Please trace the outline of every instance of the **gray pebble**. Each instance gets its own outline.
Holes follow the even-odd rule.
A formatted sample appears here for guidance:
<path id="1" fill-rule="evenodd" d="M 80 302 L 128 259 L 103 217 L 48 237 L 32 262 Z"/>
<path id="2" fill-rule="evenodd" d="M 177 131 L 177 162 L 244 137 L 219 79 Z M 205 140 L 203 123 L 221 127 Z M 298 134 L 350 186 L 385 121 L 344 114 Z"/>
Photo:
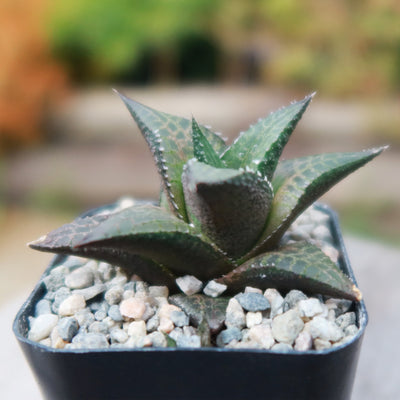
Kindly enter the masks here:
<path id="1" fill-rule="evenodd" d="M 110 305 L 114 305 L 119 303 L 122 299 L 123 292 L 123 288 L 119 286 L 114 286 L 116 287 L 112 287 L 106 291 L 104 297 L 106 302 Z"/>
<path id="2" fill-rule="evenodd" d="M 94 316 L 96 321 L 100 321 L 104 320 L 107 316 L 107 312 L 105 310 L 101 309 L 100 309 L 94 313 Z"/>
<path id="3" fill-rule="evenodd" d="M 151 332 L 156 331 L 159 325 L 159 316 L 156 314 L 148 320 L 146 324 L 146 328 L 148 332 Z"/>
<path id="4" fill-rule="evenodd" d="M 219 296 L 227 289 L 227 285 L 221 284 L 213 280 L 212 280 L 207 283 L 207 284 L 203 290 L 204 294 L 206 294 L 206 295 L 214 298 Z"/>
<path id="5" fill-rule="evenodd" d="M 83 309 L 75 313 L 74 316 L 77 320 L 80 327 L 83 328 L 88 328 L 90 324 L 91 324 L 95 321 L 94 314 L 89 311 L 91 310 L 87 309 Z"/>
<path id="6" fill-rule="evenodd" d="M 109 330 L 108 326 L 106 323 L 99 321 L 94 321 L 88 328 L 88 332 L 93 333 L 100 333 L 105 335 L 108 334 Z"/>
<path id="7" fill-rule="evenodd" d="M 106 336 L 100 333 L 80 333 L 72 339 L 73 346 L 68 346 L 74 348 L 85 348 L 90 349 L 101 348 L 110 347 Z"/>
<path id="8" fill-rule="evenodd" d="M 55 292 L 54 299 L 52 306 L 52 311 L 57 314 L 58 313 L 60 304 L 71 295 L 71 293 L 70 289 L 65 287 L 61 287 Z"/>
<path id="9" fill-rule="evenodd" d="M 355 336 L 358 332 L 359 328 L 355 325 L 350 325 L 344 329 L 345 336 Z"/>
<path id="10" fill-rule="evenodd" d="M 294 310 L 290 310 L 282 314 L 277 316 L 273 319 L 272 324 L 272 333 L 275 340 L 279 342 L 283 342 L 292 345 L 298 335 L 304 327 L 304 323 L 297 312 Z"/>
<path id="11" fill-rule="evenodd" d="M 241 293 L 235 296 L 238 301 L 242 307 L 244 309 L 248 311 L 254 312 L 259 311 L 263 311 L 270 308 L 270 304 L 267 298 L 262 295 L 263 294 L 252 292 L 246 293 Z"/>
<path id="12" fill-rule="evenodd" d="M 94 276 L 93 272 L 90 267 L 86 265 L 75 270 L 66 276 L 65 281 L 65 285 L 71 289 L 81 289 L 86 288 L 92 285 L 94 281 Z"/>
<path id="13" fill-rule="evenodd" d="M 151 286 L 148 288 L 149 296 L 154 298 L 157 297 L 168 297 L 169 293 L 169 290 L 167 286 Z"/>
<path id="14" fill-rule="evenodd" d="M 43 282 L 46 287 L 47 291 L 52 292 L 54 292 L 60 288 L 65 285 L 64 284 L 65 276 L 68 271 L 68 269 L 62 265 L 51 270 L 49 275 L 44 278 Z"/>
<path id="15" fill-rule="evenodd" d="M 335 322 L 342 330 L 346 329 L 348 326 L 353 325 L 356 323 L 356 314 L 353 312 L 348 312 L 346 313 L 345 313 L 336 318 Z"/>
<path id="16" fill-rule="evenodd" d="M 181 335 L 183 336 L 179 336 L 176 342 L 177 343 L 177 347 L 181 347 L 200 348 L 201 346 L 201 342 L 200 337 L 196 335 L 191 336 Z"/>
<path id="17" fill-rule="evenodd" d="M 241 330 L 236 327 L 230 327 L 232 328 L 227 328 L 227 329 L 220 332 L 217 337 L 216 342 L 218 347 L 223 347 L 227 344 L 229 344 L 232 340 L 236 340 L 238 341 L 242 339 L 242 334 Z"/>
<path id="18" fill-rule="evenodd" d="M 64 341 L 71 342 L 72 338 L 77 334 L 79 327 L 78 321 L 75 318 L 71 317 L 65 317 L 61 319 L 60 319 L 57 325 L 57 329 L 60 336 Z"/>
<path id="19" fill-rule="evenodd" d="M 283 312 L 285 312 L 289 310 L 294 308 L 300 300 L 306 300 L 308 297 L 302 292 L 298 290 L 292 290 L 287 293 L 287 294 L 284 299 L 283 308 Z"/>
<path id="20" fill-rule="evenodd" d="M 106 285 L 101 283 L 102 284 L 97 284 L 83 289 L 79 289 L 73 290 L 73 293 L 76 294 L 82 295 L 85 299 L 87 301 L 93 299 L 102 293 L 106 290 Z"/>
<path id="21" fill-rule="evenodd" d="M 157 331 L 150 333 L 147 337 L 151 342 L 153 347 L 166 347 L 167 345 L 167 341 L 165 336 L 163 333 Z"/>
<path id="22" fill-rule="evenodd" d="M 113 267 L 109 264 L 104 262 L 100 262 L 98 266 L 98 272 L 100 275 L 103 282 L 111 280 L 115 271 Z"/>
<path id="23" fill-rule="evenodd" d="M 51 314 L 52 312 L 51 307 L 51 303 L 49 300 L 45 299 L 41 299 L 36 303 L 35 310 L 35 315 L 36 317 L 40 315 L 47 314 Z"/>
<path id="24" fill-rule="evenodd" d="M 170 315 L 170 318 L 174 325 L 178 327 L 182 327 L 186 325 L 189 325 L 189 317 L 182 311 L 173 310 Z"/>
<path id="25" fill-rule="evenodd" d="M 114 343 L 116 342 L 121 343 L 125 343 L 128 339 L 129 336 L 128 335 L 123 329 L 115 328 L 111 330 L 110 334 L 110 338 L 113 344 Z"/>
<path id="26" fill-rule="evenodd" d="M 119 307 L 117 304 L 110 306 L 109 310 L 108 311 L 108 316 L 112 318 L 114 321 L 118 322 L 122 322 L 123 320 L 123 318 L 120 312 Z"/>
<path id="27" fill-rule="evenodd" d="M 226 311 L 225 325 L 229 328 L 230 327 L 234 327 L 241 328 L 245 327 L 246 323 L 246 320 L 244 311 L 239 302 L 235 298 L 231 298 L 229 301 Z"/>
<path id="28" fill-rule="evenodd" d="M 271 350 L 277 352 L 281 352 L 285 353 L 289 352 L 293 350 L 292 346 L 286 343 L 277 343 L 271 347 Z"/>

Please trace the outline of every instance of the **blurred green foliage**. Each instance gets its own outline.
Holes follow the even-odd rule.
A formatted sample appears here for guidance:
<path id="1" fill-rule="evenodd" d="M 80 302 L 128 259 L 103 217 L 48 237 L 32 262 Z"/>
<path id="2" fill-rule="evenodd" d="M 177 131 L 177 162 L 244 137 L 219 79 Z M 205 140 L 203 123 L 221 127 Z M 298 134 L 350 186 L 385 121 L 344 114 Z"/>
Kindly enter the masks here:
<path id="1" fill-rule="evenodd" d="M 73 77 L 78 81 L 135 80 L 141 81 L 177 79 L 188 70 L 187 77 L 207 79 L 218 78 L 243 81 L 250 77 L 258 83 L 288 84 L 307 89 L 311 87 L 328 94 L 392 94 L 400 88 L 400 2 L 396 0 L 281 0 L 158 0 L 95 0 L 70 0 L 53 2 L 49 26 L 54 53 L 68 66 Z M 210 48 L 202 47 L 203 52 L 195 51 L 196 38 L 201 43 L 208 43 Z M 196 73 L 200 67 L 204 63 L 207 73 Z M 188 46 L 191 40 L 194 47 Z"/>

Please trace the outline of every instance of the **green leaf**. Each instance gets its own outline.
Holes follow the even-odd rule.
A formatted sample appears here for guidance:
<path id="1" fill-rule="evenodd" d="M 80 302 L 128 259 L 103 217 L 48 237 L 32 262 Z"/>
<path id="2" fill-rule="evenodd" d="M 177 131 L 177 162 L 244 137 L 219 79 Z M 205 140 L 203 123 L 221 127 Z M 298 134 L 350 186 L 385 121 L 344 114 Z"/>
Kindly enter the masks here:
<path id="1" fill-rule="evenodd" d="M 386 147 L 351 153 L 329 153 L 299 158 L 280 162 L 277 169 L 272 182 L 275 194 L 265 230 L 257 246 L 247 257 L 253 256 L 276 246 L 284 233 L 297 216 L 334 185 L 345 177 L 371 160 L 382 152 Z"/>
<path id="2" fill-rule="evenodd" d="M 257 241 L 264 228 L 273 194 L 271 185 L 265 180 L 259 177 L 255 173 L 230 169 L 215 168 L 195 160 L 190 160 L 186 166 L 182 177 L 186 204 L 190 220 L 220 248 L 233 258 L 237 258 L 250 250 Z"/>
<path id="3" fill-rule="evenodd" d="M 247 286 L 253 286 L 261 289 L 274 288 L 287 292 L 292 289 L 297 289 L 314 294 L 321 294 L 353 300 L 361 300 L 361 293 L 350 280 L 320 249 L 306 241 L 282 247 L 277 250 L 266 253 L 251 259 L 225 276 L 215 281 L 227 285 L 229 291 L 235 293 L 241 291 Z"/>
<path id="4" fill-rule="evenodd" d="M 188 274 L 193 275 L 201 279 L 208 279 L 226 272 L 233 268 L 231 261 L 219 250 L 213 245 L 205 241 L 197 231 L 185 223 L 159 207 L 146 205 L 131 207 L 110 215 L 88 231 L 85 226 L 81 235 L 80 228 L 75 223 L 64 226 L 62 232 L 53 232 L 40 242 L 35 243 L 36 249 L 47 251 L 64 252 L 68 249 L 70 253 L 78 252 L 89 253 L 95 258 L 97 253 L 102 254 L 106 251 L 113 251 L 117 254 L 130 255 L 138 255 L 163 266 L 177 275 Z M 66 249 L 64 238 L 71 230 L 75 238 Z M 61 243 L 61 251 L 58 251 Z"/>
<path id="5" fill-rule="evenodd" d="M 238 138 L 226 151 L 221 158 L 229 168 L 235 168 L 235 169 L 248 167 L 254 171 L 258 171 L 269 180 L 271 180 L 281 154 L 283 149 L 301 117 L 313 97 L 313 94 L 300 101 L 293 103 L 272 113 L 264 119 L 261 119 L 247 131 L 241 134 Z"/>
<path id="6" fill-rule="evenodd" d="M 171 303 L 181 308 L 190 318 L 191 321 L 197 328 L 205 319 L 212 333 L 218 332 L 222 329 L 225 319 L 226 309 L 230 298 L 222 297 L 214 298 L 199 294 L 189 296 L 182 294 L 177 294 L 169 297 Z"/>
<path id="7" fill-rule="evenodd" d="M 107 214 L 97 214 L 89 216 L 76 218 L 72 223 L 66 224 L 33 242 L 29 243 L 30 247 L 37 250 L 62 254 L 67 254 L 93 258 L 113 264 L 121 267 L 133 274 L 136 274 L 146 281 L 152 284 L 166 285 L 171 289 L 176 287 L 174 275 L 165 267 L 151 260 L 138 255 L 112 248 L 105 247 L 101 248 L 96 248 L 76 247 L 88 234 L 110 218 Z"/>
<path id="8" fill-rule="evenodd" d="M 167 347 L 170 348 L 176 348 L 177 346 L 177 345 L 176 341 L 172 338 L 166 333 L 164 333 L 164 337 L 165 337 L 167 343 Z"/>
<path id="9" fill-rule="evenodd" d="M 209 142 L 194 118 L 192 120 L 192 137 L 193 141 L 194 155 L 198 161 L 205 163 L 214 167 L 220 168 L 224 167 L 224 164 Z"/>
<path id="10" fill-rule="evenodd" d="M 194 156 L 192 139 L 191 134 L 191 122 L 187 119 L 157 111 L 149 107 L 143 105 L 118 93 L 124 102 L 132 116 L 137 123 L 150 148 L 156 163 L 170 207 L 176 216 L 186 220 L 186 213 L 181 180 L 181 176 L 184 164 Z M 217 153 L 224 151 L 225 147 L 224 141 L 217 135 L 206 128 L 202 128 L 202 131 Z"/>

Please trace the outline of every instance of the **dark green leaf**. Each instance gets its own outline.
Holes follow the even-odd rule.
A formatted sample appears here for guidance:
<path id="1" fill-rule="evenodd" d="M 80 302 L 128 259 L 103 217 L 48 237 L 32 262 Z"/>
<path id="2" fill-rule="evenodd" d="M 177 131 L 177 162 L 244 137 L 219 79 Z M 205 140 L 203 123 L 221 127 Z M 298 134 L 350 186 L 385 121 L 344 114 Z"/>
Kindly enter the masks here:
<path id="1" fill-rule="evenodd" d="M 224 167 L 224 164 L 209 142 L 197 123 L 193 117 L 192 122 L 192 135 L 193 141 L 194 155 L 198 161 L 208 164 L 214 167 L 220 168 Z"/>
<path id="2" fill-rule="evenodd" d="M 288 291 L 292 289 L 297 289 L 314 294 L 321 294 L 353 300 L 361 300 L 361 293 L 344 273 L 317 247 L 305 242 L 301 242 L 292 245 L 288 245 L 277 250 L 266 253 L 251 259 L 225 276 L 215 281 L 227 285 L 229 291 L 234 293 L 242 291 L 247 286 L 253 286 L 261 289 L 274 288 L 284 291 Z"/>
<path id="3" fill-rule="evenodd" d="M 297 216 L 334 185 L 351 173 L 371 160 L 382 152 L 385 148 L 381 148 L 352 153 L 329 153 L 287 160 L 279 163 L 272 183 L 275 194 L 265 230 L 259 244 L 249 256 L 253 256 L 276 246 L 284 233 Z"/>
<path id="4" fill-rule="evenodd" d="M 273 194 L 271 185 L 264 179 L 251 172 L 228 169 L 215 168 L 195 160 L 190 160 L 185 168 L 182 180 L 184 187 L 185 199 L 189 218 L 195 226 L 199 226 L 202 232 L 212 239 L 214 243 L 230 256 L 236 258 L 250 250 L 257 241 L 265 226 Z"/>
<path id="5" fill-rule="evenodd" d="M 254 171 L 258 171 L 269 180 L 271 179 L 283 149 L 294 129 L 311 100 L 313 95 L 310 95 L 301 101 L 293 103 L 272 113 L 264 119 L 261 119 L 247 131 L 240 135 L 236 141 L 229 147 L 222 157 L 228 167 L 235 169 L 249 167 Z"/>
<path id="6" fill-rule="evenodd" d="M 192 139 L 191 134 L 191 122 L 187 119 L 157 111 L 119 94 L 133 117 L 137 123 L 151 150 L 153 155 L 171 208 L 178 217 L 186 219 L 186 214 L 181 181 L 181 176 L 184 164 L 194 156 Z M 206 128 L 202 128 L 202 131 L 214 148 L 216 152 L 222 152 L 225 148 L 225 144 L 221 138 Z"/>
<path id="7" fill-rule="evenodd" d="M 212 333 L 216 333 L 222 329 L 225 319 L 226 309 L 230 298 L 223 297 L 213 298 L 200 294 L 189 296 L 182 294 L 178 294 L 169 297 L 171 303 L 179 307 L 189 316 L 191 321 L 196 327 L 200 325 L 204 319 L 207 323 Z"/>
<path id="8" fill-rule="evenodd" d="M 78 253 L 89 254 L 95 259 L 97 253 L 101 255 L 105 252 L 114 252 L 116 257 L 122 255 L 137 255 L 150 260 L 167 268 L 178 275 L 185 274 L 193 275 L 201 279 L 208 279 L 226 272 L 232 269 L 232 263 L 214 246 L 206 241 L 190 226 L 159 207 L 147 205 L 128 208 L 108 216 L 88 230 L 84 225 L 87 221 L 65 225 L 61 230 L 54 231 L 41 241 L 34 244 L 34 248 L 40 250 L 65 253 Z"/>
<path id="9" fill-rule="evenodd" d="M 152 284 L 166 285 L 171 289 L 175 288 L 175 277 L 167 268 L 151 260 L 129 252 L 123 251 L 110 247 L 95 248 L 81 247 L 76 247 L 88 234 L 110 218 L 108 214 L 100 214 L 75 219 L 73 222 L 62 226 L 36 241 L 29 244 L 30 247 L 37 250 L 63 254 L 67 254 L 98 259 L 123 268 L 133 274 L 136 274 L 146 281 Z"/>
<path id="10" fill-rule="evenodd" d="M 167 347 L 170 348 L 176 348 L 177 346 L 177 344 L 175 340 L 168 335 L 169 334 L 164 333 L 165 338 L 167 343 Z"/>

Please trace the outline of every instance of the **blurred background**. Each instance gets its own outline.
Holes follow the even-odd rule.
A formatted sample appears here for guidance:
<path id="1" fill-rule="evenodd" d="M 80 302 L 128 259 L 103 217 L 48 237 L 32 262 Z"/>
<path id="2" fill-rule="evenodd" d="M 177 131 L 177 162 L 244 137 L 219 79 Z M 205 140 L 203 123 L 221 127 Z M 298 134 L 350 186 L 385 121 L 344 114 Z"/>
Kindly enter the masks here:
<path id="1" fill-rule="evenodd" d="M 391 149 L 338 185 L 321 199 L 338 211 L 349 248 L 367 298 L 375 326 L 381 321 L 377 306 L 385 303 L 381 293 L 398 293 L 398 287 L 391 292 L 387 285 L 397 286 L 400 243 L 400 157 L 400 2 L 396 0 L 120 0 L 0 0 L 0 307 L 20 294 L 25 299 L 52 256 L 28 250 L 26 243 L 70 220 L 86 209 L 114 201 L 125 194 L 140 198 L 156 198 L 159 188 L 159 180 L 149 152 L 137 128 L 120 100 L 110 89 L 115 88 L 151 107 L 197 120 L 223 133 L 229 141 L 250 124 L 275 109 L 315 91 L 317 96 L 299 124 L 284 153 L 286 158 L 322 152 L 351 151 L 389 143 Z M 376 359 L 374 350 L 381 331 L 371 325 L 369 339 L 371 351 L 364 356 L 362 379 L 357 387 L 359 399 L 396 399 L 399 395 L 397 368 L 387 368 L 387 358 Z M 380 380 L 372 378 L 370 365 L 380 363 L 381 379 L 390 382 L 376 391 L 370 390 Z M 13 307 L 7 309 L 7 327 L 20 303 L 16 301 Z M 16 383 L 2 374 L 5 385 L 15 394 Z M 11 347 L 8 364 L 18 352 Z M 385 354 L 392 360 L 393 347 L 388 347 Z M 392 329 L 392 343 L 399 332 Z M 392 298 L 392 308 L 400 301 Z"/>
<path id="2" fill-rule="evenodd" d="M 400 116 L 400 3 L 396 0 L 303 0 L 192 0 L 146 0 L 78 0 L 60 1 L 38 0 L 1 0 L 0 7 L 0 263 L 6 284 L 0 293 L 0 302 L 15 289 L 9 283 L 30 286 L 40 274 L 49 256 L 25 250 L 25 243 L 69 220 L 85 209 L 113 201 L 124 194 L 144 198 L 156 198 L 159 187 L 158 177 L 145 143 L 121 102 L 111 89 L 116 88 L 152 107 L 187 117 L 193 115 L 201 122 L 221 131 L 229 140 L 259 117 L 293 100 L 317 90 L 317 95 L 291 140 L 283 156 L 289 157 L 322 152 L 357 150 L 377 145 L 390 144 L 391 149 L 322 198 L 339 211 L 344 230 L 396 245 L 400 245 L 400 188 L 395 174 L 399 172 Z"/>

